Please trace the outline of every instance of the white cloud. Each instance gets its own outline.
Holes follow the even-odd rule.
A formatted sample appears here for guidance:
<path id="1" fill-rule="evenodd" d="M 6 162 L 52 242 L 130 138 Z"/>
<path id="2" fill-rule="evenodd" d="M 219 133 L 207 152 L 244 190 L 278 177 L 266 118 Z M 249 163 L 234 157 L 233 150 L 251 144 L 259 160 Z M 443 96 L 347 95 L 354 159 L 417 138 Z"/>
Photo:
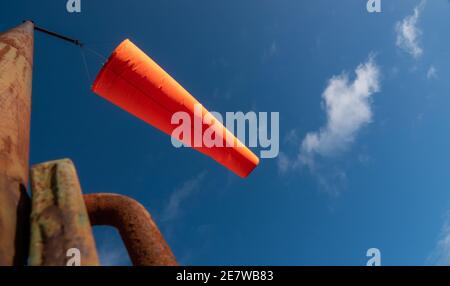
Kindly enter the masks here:
<path id="1" fill-rule="evenodd" d="M 206 175 L 205 171 L 193 178 L 189 180 L 182 184 L 180 188 L 176 189 L 172 194 L 166 207 L 163 213 L 162 218 L 163 221 L 168 221 L 173 219 L 177 217 L 180 211 L 181 205 L 183 202 L 198 190 L 200 189 L 200 186 Z"/>
<path id="2" fill-rule="evenodd" d="M 427 72 L 427 79 L 432 79 L 437 78 L 437 70 L 434 66 L 430 66 L 430 67 Z"/>
<path id="3" fill-rule="evenodd" d="M 263 52 L 263 60 L 267 60 L 277 55 L 278 53 L 278 45 L 276 41 L 272 41 L 272 42 Z"/>
<path id="4" fill-rule="evenodd" d="M 291 131 L 286 137 L 285 143 L 292 144 L 292 140 L 297 139 L 297 144 L 300 144 L 300 153 L 293 159 L 284 153 L 280 153 L 278 160 L 278 170 L 280 174 L 306 166 L 317 181 L 321 190 L 333 196 L 338 196 L 347 185 L 347 178 L 346 173 L 334 164 L 321 164 L 318 159 L 326 159 L 345 151 L 355 139 L 358 133 L 363 127 L 371 122 L 373 116 L 371 107 L 372 95 L 380 90 L 380 72 L 373 57 L 369 56 L 368 60 L 358 66 L 355 70 L 356 77 L 351 81 L 347 72 L 331 77 L 322 95 L 324 108 L 326 113 L 327 121 L 325 125 L 316 132 L 309 132 L 301 142 L 296 131 Z"/>
<path id="5" fill-rule="evenodd" d="M 314 158 L 317 154 L 326 157 L 332 156 L 344 151 L 354 140 L 359 130 L 365 125 L 371 122 L 372 118 L 371 101 L 371 95 L 380 90 L 380 72 L 371 55 L 368 61 L 358 66 L 355 71 L 356 77 L 351 83 L 347 73 L 343 73 L 330 79 L 326 88 L 322 96 L 327 118 L 327 124 L 316 132 L 308 133 L 302 141 L 299 162 L 313 168 L 314 166 Z"/>
<path id="6" fill-rule="evenodd" d="M 450 217 L 447 217 L 447 219 L 441 231 L 440 237 L 435 249 L 432 255 L 431 256 L 428 260 L 433 264 L 438 265 L 445 265 L 450 266 Z"/>
<path id="7" fill-rule="evenodd" d="M 289 144 L 297 144 L 299 140 L 299 136 L 298 131 L 299 130 L 293 129 L 284 137 L 283 142 Z"/>
<path id="8" fill-rule="evenodd" d="M 270 56 L 272 56 L 276 55 L 278 51 L 278 47 L 276 42 L 274 41 L 273 41 L 270 47 L 268 52 Z"/>
<path id="9" fill-rule="evenodd" d="M 401 49 L 408 53 L 412 56 L 417 59 L 423 54 L 423 50 L 420 46 L 420 39 L 422 32 L 418 26 L 419 19 L 422 11 L 427 1 L 423 0 L 419 5 L 414 8 L 413 14 L 408 16 L 402 20 L 396 23 L 395 29 L 397 34 L 396 45 Z"/>
<path id="10" fill-rule="evenodd" d="M 278 169 L 280 173 L 286 173 L 291 167 L 291 161 L 288 156 L 285 153 L 281 152 L 280 153 L 278 157 L 277 162 Z"/>

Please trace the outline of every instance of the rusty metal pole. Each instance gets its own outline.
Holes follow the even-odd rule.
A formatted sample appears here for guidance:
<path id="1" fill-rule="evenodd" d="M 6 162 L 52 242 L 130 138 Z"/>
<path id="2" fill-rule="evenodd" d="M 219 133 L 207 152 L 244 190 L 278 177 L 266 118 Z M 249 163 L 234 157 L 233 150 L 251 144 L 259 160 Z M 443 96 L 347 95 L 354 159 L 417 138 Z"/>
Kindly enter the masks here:
<path id="1" fill-rule="evenodd" d="M 26 263 L 29 225 L 29 198 L 26 192 L 28 181 L 29 153 L 30 121 L 32 82 L 33 50 L 34 40 L 33 30 L 35 26 L 30 21 L 25 23 L 4 33 L 0 34 L 0 265 L 22 265 Z"/>
<path id="2" fill-rule="evenodd" d="M 138 202 L 128 197 L 114 194 L 88 194 L 90 195 L 83 195 L 92 225 L 103 225 L 112 226 L 118 229 L 132 261 L 135 266 L 176 266 L 177 262 L 170 248 L 164 239 L 157 226 L 145 208 Z"/>

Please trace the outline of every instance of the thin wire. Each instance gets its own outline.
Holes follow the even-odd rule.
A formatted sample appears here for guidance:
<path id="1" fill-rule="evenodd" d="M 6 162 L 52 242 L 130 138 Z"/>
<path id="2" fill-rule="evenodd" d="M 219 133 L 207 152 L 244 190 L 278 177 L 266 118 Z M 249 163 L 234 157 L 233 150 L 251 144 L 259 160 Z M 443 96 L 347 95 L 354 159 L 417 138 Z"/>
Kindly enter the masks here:
<path id="1" fill-rule="evenodd" d="M 94 49 L 91 48 L 85 45 L 84 44 L 81 48 L 81 52 L 84 68 L 89 82 L 92 82 L 92 79 L 87 62 L 86 51 L 91 53 L 95 55 L 95 56 L 99 58 L 104 62 L 108 61 L 107 60 L 107 58 L 102 54 Z"/>
<path id="2" fill-rule="evenodd" d="M 116 39 L 118 40 L 108 41 L 88 41 L 82 43 L 89 45 L 90 46 L 108 46 L 118 44 L 116 43 L 120 42 L 120 39 Z"/>
<path id="3" fill-rule="evenodd" d="M 85 53 L 83 49 L 80 49 L 81 51 L 82 58 L 86 74 L 89 82 L 91 82 L 91 77 L 88 67 Z"/>
<path id="4" fill-rule="evenodd" d="M 107 60 L 107 56 L 106 58 L 104 55 L 97 51 L 93 49 L 86 46 L 83 47 L 83 48 L 92 53 L 100 58 L 105 61 Z"/>

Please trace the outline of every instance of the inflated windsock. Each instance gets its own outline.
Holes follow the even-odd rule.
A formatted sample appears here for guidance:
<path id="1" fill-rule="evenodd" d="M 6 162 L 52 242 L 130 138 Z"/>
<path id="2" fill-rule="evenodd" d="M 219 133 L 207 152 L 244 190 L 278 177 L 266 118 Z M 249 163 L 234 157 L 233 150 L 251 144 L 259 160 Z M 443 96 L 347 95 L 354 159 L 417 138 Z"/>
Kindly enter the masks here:
<path id="1" fill-rule="evenodd" d="M 187 91 L 154 61 L 129 40 L 125 40 L 116 48 L 97 76 L 92 88 L 93 92 L 156 128 L 173 137 L 186 146 L 191 147 L 215 160 L 239 176 L 244 178 L 248 176 L 259 163 L 259 158 L 246 147 Z M 190 123 L 185 125 L 188 118 Z M 189 127 L 181 129 L 183 125 Z"/>

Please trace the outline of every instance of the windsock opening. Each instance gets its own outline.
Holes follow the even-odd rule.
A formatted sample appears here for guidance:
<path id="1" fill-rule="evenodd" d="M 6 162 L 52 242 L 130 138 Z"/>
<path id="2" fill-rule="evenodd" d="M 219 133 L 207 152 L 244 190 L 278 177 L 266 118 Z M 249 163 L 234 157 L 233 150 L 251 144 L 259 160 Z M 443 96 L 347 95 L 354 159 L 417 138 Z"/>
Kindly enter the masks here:
<path id="1" fill-rule="evenodd" d="M 216 120 L 205 121 L 204 118 L 215 118 L 212 114 L 205 108 L 185 89 L 153 60 L 129 40 L 125 39 L 113 52 L 99 73 L 92 87 L 93 92 L 140 119 L 172 137 L 177 126 L 171 123 L 173 115 L 178 112 L 185 112 L 191 116 L 191 127 L 193 135 L 175 139 L 210 157 L 242 178 L 247 177 L 256 167 L 259 163 L 259 158 L 243 144 L 222 124 Z M 195 132 L 201 132 L 200 137 L 208 129 L 212 129 L 222 143 L 222 147 L 215 146 L 209 147 L 195 145 Z M 200 131 L 196 130 L 193 122 L 200 117 L 201 123 Z"/>

